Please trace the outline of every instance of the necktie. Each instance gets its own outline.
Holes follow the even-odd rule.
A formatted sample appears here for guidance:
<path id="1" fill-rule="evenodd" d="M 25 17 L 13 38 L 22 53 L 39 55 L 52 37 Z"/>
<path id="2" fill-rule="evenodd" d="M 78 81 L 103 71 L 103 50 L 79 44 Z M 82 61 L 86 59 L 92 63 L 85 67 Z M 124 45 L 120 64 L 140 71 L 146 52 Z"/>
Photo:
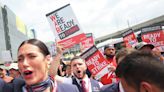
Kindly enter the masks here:
<path id="1" fill-rule="evenodd" d="M 86 84 L 86 83 L 83 79 L 81 82 L 81 85 L 83 92 L 88 92 L 89 89 L 87 89 Z"/>

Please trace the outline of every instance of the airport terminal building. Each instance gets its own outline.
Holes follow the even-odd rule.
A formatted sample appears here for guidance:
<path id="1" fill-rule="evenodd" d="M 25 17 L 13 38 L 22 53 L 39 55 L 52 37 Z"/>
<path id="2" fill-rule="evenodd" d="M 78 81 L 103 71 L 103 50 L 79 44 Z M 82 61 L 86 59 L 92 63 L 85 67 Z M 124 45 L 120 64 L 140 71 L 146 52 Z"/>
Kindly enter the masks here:
<path id="1" fill-rule="evenodd" d="M 13 13 L 14 12 L 10 10 L 7 6 L 0 4 L 0 64 L 3 64 L 5 59 L 6 59 L 11 56 L 7 56 L 6 52 L 9 52 L 10 53 L 12 58 L 11 59 L 12 61 L 16 61 L 17 59 L 17 49 L 21 42 L 24 40 L 28 39 L 27 34 L 27 30 L 26 25 Z"/>

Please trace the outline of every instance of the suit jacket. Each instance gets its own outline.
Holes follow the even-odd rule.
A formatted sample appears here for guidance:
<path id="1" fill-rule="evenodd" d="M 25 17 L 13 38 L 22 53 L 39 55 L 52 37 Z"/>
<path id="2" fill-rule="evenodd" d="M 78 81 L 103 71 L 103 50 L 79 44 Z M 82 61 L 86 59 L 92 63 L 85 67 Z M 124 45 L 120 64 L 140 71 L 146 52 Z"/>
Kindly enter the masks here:
<path id="1" fill-rule="evenodd" d="M 58 83 L 57 84 L 57 92 L 79 92 L 78 88 L 74 85 L 70 84 Z"/>
<path id="2" fill-rule="evenodd" d="M 103 86 L 100 90 L 100 92 L 119 92 L 119 83 L 112 83 L 114 84 L 110 84 Z"/>

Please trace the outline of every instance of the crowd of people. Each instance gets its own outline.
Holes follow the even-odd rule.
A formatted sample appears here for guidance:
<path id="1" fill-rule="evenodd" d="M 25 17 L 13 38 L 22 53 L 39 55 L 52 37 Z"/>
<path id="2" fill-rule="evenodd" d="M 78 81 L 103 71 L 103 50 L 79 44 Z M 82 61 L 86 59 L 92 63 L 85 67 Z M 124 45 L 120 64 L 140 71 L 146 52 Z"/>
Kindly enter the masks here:
<path id="1" fill-rule="evenodd" d="M 8 72 L 4 69 L 0 67 L 0 92 L 164 92 L 164 66 L 163 61 L 164 63 L 164 58 L 159 50 L 154 50 L 154 45 L 143 42 L 138 43 L 134 48 L 123 48 L 120 50 L 116 51 L 114 45 L 108 45 L 104 46 L 104 56 L 110 66 L 108 68 L 109 72 L 100 78 L 101 79 L 96 80 L 92 74 L 88 69 L 85 63 L 85 60 L 78 56 L 74 56 L 66 65 L 61 59 L 63 52 L 62 46 L 57 46 L 57 54 L 55 57 L 51 57 L 50 53 L 48 49 L 45 44 L 41 41 L 36 39 L 30 39 L 22 42 L 18 49 L 18 69 L 11 68 Z"/>

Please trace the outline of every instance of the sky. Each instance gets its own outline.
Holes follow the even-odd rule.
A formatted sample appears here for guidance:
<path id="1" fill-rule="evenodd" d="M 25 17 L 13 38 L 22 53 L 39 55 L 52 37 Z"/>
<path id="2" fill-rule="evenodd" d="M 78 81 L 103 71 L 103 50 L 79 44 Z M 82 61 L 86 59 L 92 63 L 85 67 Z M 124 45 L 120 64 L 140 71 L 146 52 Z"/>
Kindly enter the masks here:
<path id="1" fill-rule="evenodd" d="M 0 0 L 0 3 L 3 4 L 7 5 L 14 13 L 22 19 L 27 26 L 28 29 L 32 29 L 32 28 L 36 30 L 37 39 L 39 39 L 45 42 L 54 41 L 55 37 L 46 18 L 46 14 L 59 8 L 67 4 L 70 4 L 78 21 L 79 21 L 80 25 L 85 33 L 93 33 L 94 37 L 96 38 L 104 36 L 118 31 L 127 28 L 129 22 L 129 26 L 132 26 L 149 20 L 153 18 L 160 17 L 158 16 L 164 15 L 164 0 Z"/>

